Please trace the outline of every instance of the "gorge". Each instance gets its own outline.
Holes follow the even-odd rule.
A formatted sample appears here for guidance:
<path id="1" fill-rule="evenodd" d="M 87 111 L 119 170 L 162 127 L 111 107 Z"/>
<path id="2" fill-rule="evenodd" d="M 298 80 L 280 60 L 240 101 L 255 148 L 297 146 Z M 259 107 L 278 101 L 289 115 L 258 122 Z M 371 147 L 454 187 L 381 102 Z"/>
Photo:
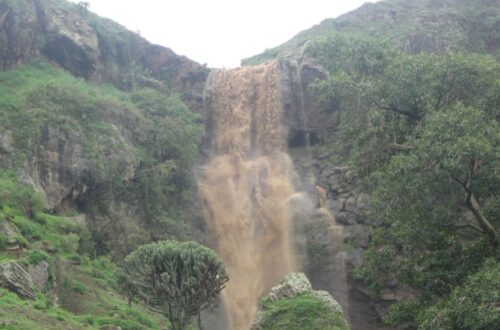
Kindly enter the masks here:
<path id="1" fill-rule="evenodd" d="M 325 315 L 348 320 L 350 329 L 494 329 L 500 327 L 498 309 L 499 261 L 499 123 L 498 0 L 381 0 L 334 19 L 328 19 L 279 46 L 244 60 L 240 68 L 218 69 L 199 64 L 93 13 L 84 2 L 76 4 L 61 0 L 0 0 L 0 329 L 96 329 L 113 325 L 125 329 L 171 329 L 170 320 L 147 304 L 152 300 L 127 286 L 121 272 L 124 258 L 140 246 L 159 241 L 194 241 L 216 251 L 231 277 L 222 295 L 221 309 L 214 314 L 187 317 L 193 328 L 198 320 L 206 330 L 247 330 L 262 321 L 263 329 L 329 329 Z M 297 300 L 276 300 L 275 288 L 283 288 L 296 279 L 307 286 Z M 324 298 L 331 294 L 344 312 L 335 315 L 311 295 L 315 292 Z"/>

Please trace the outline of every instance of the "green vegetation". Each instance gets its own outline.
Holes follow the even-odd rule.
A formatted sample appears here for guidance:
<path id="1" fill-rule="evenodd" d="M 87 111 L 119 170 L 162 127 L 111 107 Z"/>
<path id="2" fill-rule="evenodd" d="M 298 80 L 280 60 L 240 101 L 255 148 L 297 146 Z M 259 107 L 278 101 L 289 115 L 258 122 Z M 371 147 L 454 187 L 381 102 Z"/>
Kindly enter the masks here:
<path id="1" fill-rule="evenodd" d="M 333 313 L 326 303 L 307 293 L 291 299 L 280 299 L 272 302 L 267 300 L 261 302 L 262 315 L 259 323 L 262 330 L 276 330 L 280 329 L 295 330 L 309 329 L 312 330 L 345 330 L 349 329 L 348 325 L 341 313 Z"/>
<path id="2" fill-rule="evenodd" d="M 495 0 L 383 0 L 375 3 L 367 3 L 357 10 L 346 14 L 334 19 L 326 19 L 319 24 L 298 34 L 282 45 L 266 50 L 261 54 L 249 58 L 242 61 L 244 65 L 254 65 L 271 59 L 284 57 L 306 46 L 310 43 L 336 34 L 370 37 L 376 40 L 387 42 L 406 52 L 412 53 L 427 52 L 474 52 L 487 53 L 497 57 L 500 55 L 498 47 L 500 39 L 498 28 L 499 9 Z"/>
<path id="3" fill-rule="evenodd" d="M 189 200 L 194 187 L 190 170 L 197 154 L 202 132 L 197 116 L 188 109 L 177 94 L 149 88 L 140 88 L 127 93 L 110 86 L 88 83 L 48 64 L 39 63 L 0 73 L 0 107 L 5 110 L 0 113 L 0 134 L 6 134 L 12 137 L 12 146 L 0 150 L 0 164 L 16 172 L 29 160 L 35 157 L 44 158 L 49 151 L 64 154 L 65 150 L 60 148 L 82 149 L 82 153 L 78 154 L 79 172 L 71 175 L 81 176 L 82 184 L 89 186 L 75 203 L 90 217 L 93 241 L 86 248 L 88 253 L 99 254 L 112 253 L 114 258 L 122 258 L 136 246 L 149 240 L 153 233 L 161 238 L 173 237 L 188 238 L 189 222 L 183 214 L 181 206 Z M 41 198 L 29 200 L 34 204 L 25 203 L 22 190 L 4 197 L 21 204 L 29 213 L 31 208 L 40 208 L 43 203 Z M 134 210 L 136 220 L 123 215 L 124 202 Z M 71 249 L 71 237 L 67 237 L 63 248 Z"/>
<path id="4" fill-rule="evenodd" d="M 219 295 L 229 278 L 222 262 L 213 251 L 194 242 L 163 241 L 142 246 L 125 258 L 123 270 L 120 274 L 120 283 L 124 291 L 131 297 L 136 297 L 157 308 L 169 319 L 174 330 L 185 330 L 193 317 L 197 316 L 200 323 L 200 314 L 202 310 L 214 306 L 218 303 Z"/>
<path id="5" fill-rule="evenodd" d="M 500 66 L 494 58 L 484 55 L 470 55 L 457 53 L 408 55 L 370 38 L 333 35 L 309 44 L 305 51 L 331 71 L 331 78 L 316 85 L 324 100 L 341 111 L 341 123 L 336 146 L 338 154 L 351 165 L 359 179 L 356 188 L 372 194 L 371 215 L 382 220 L 382 225 L 376 231 L 366 255 L 366 263 L 356 272 L 378 296 L 388 287 L 396 283 L 417 293 L 417 299 L 394 305 L 385 321 L 402 328 L 424 328 L 485 329 L 499 321 L 489 315 L 496 309 L 488 290 L 493 291 L 500 285 L 500 276 L 491 276 L 485 265 L 498 268 L 500 205 L 497 195 L 500 185 L 499 167 L 500 147 L 499 123 L 500 93 Z M 466 319 L 457 319 L 460 307 L 452 307 L 459 299 L 486 303 L 467 311 Z M 482 285 L 473 293 L 468 287 L 484 278 Z M 473 322 L 484 318 L 486 326 Z"/>
<path id="6" fill-rule="evenodd" d="M 106 257 L 91 259 L 80 250 L 86 238 L 87 229 L 82 225 L 76 225 L 66 218 L 45 214 L 39 202 L 39 195 L 29 188 L 17 182 L 15 177 L 12 173 L 0 172 L 0 222 L 6 223 L 12 231 L 17 233 L 13 244 L 11 238 L 3 235 L 0 247 L 0 262 L 16 261 L 26 268 L 39 265 L 43 260 L 49 264 L 48 277 L 43 290 L 37 290 L 37 298 L 33 301 L 20 299 L 16 294 L 4 289 L 0 289 L 0 321 L 6 329 L 12 330 L 49 328 L 54 329 L 96 329 L 103 325 L 117 325 L 125 329 L 158 329 L 165 324 L 161 316 L 138 305 L 129 306 L 126 299 L 115 292 L 117 283 L 116 274 L 116 265 Z M 56 295 L 59 308 L 54 306 Z M 22 241 L 22 248 L 15 247 Z M 26 205 L 33 206 L 26 209 Z"/>

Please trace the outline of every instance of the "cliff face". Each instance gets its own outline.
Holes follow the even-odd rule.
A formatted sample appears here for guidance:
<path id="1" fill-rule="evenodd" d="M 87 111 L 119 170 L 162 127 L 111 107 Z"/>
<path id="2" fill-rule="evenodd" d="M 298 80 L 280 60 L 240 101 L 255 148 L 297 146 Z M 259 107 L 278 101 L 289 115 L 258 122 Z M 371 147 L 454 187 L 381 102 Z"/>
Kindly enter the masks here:
<path id="1" fill-rule="evenodd" d="M 184 99 L 196 112 L 201 110 L 203 86 L 209 70 L 188 58 L 177 55 L 167 48 L 151 44 L 138 35 L 127 30 L 116 23 L 99 17 L 88 11 L 85 7 L 58 0 L 39 1 L 31 0 L 15 1 L 1 0 L 0 5 L 0 70 L 12 69 L 20 65 L 35 62 L 41 60 L 56 64 L 74 75 L 88 80 L 109 82 L 126 91 L 134 87 L 140 86 L 162 90 L 168 89 L 182 94 Z M 49 123 L 43 129 L 39 140 L 40 148 L 30 153 L 25 180 L 44 192 L 48 208 L 60 208 L 65 203 L 77 199 L 79 195 L 87 190 L 92 178 L 90 174 L 91 161 L 84 147 L 81 135 L 74 131 L 65 132 Z M 132 143 L 125 132 L 130 128 L 132 118 L 121 120 L 115 120 L 115 145 L 126 145 Z M 9 127 L 4 127 L 5 131 L 2 135 L 6 148 L 12 133 Z M 122 157 L 130 161 L 132 157 Z"/>
<path id="2" fill-rule="evenodd" d="M 14 1 L 2 0 L 0 4 L 0 69 L 5 70 L 38 59 L 44 59 L 57 64 L 74 75 L 87 79 L 110 82 L 125 90 L 137 84 L 153 87 L 167 87 L 183 93 L 186 100 L 195 107 L 201 104 L 203 86 L 209 70 L 203 66 L 183 56 L 179 56 L 167 48 L 151 44 L 143 38 L 112 21 L 100 17 L 88 11 L 85 7 L 60 0 L 37 1 L 33 0 Z"/>
<path id="3" fill-rule="evenodd" d="M 148 241 L 155 232 L 167 232 L 154 226 L 168 227 L 182 236 L 191 230 L 185 222 L 198 216 L 196 212 L 180 211 L 181 200 L 188 201 L 195 188 L 189 178 L 191 165 L 196 155 L 197 146 L 202 129 L 201 120 L 204 85 L 209 69 L 164 47 L 151 44 L 143 38 L 112 21 L 95 15 L 85 7 L 62 0 L 35 1 L 0 0 L 0 66 L 2 84 L 0 88 L 0 163 L 3 168 L 17 173 L 21 181 L 32 186 L 41 194 L 47 210 L 60 214 L 70 210 L 85 213 L 101 252 L 120 251 L 115 255 L 119 257 L 143 241 Z M 125 236 L 134 237 L 134 244 L 129 246 L 111 234 L 121 229 Z"/>

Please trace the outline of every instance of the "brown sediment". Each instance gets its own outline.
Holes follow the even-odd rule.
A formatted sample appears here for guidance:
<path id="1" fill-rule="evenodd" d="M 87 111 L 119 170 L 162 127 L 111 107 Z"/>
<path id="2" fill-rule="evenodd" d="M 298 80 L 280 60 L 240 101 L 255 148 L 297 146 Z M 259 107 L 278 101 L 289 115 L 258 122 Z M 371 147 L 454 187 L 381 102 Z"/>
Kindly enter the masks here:
<path id="1" fill-rule="evenodd" d="M 222 69 L 212 72 L 207 82 L 205 93 L 207 108 L 211 115 L 210 134 L 213 155 L 209 163 L 204 167 L 200 185 L 200 193 L 204 206 L 205 216 L 214 247 L 227 266 L 231 279 L 224 292 L 231 328 L 237 330 L 248 330 L 254 320 L 258 299 L 270 288 L 275 285 L 288 273 L 296 269 L 291 239 L 291 223 L 286 200 L 295 193 L 292 182 L 295 174 L 291 160 L 286 152 L 287 142 L 287 131 L 283 123 L 284 113 L 279 63 L 273 62 L 264 65 L 227 70 Z"/>

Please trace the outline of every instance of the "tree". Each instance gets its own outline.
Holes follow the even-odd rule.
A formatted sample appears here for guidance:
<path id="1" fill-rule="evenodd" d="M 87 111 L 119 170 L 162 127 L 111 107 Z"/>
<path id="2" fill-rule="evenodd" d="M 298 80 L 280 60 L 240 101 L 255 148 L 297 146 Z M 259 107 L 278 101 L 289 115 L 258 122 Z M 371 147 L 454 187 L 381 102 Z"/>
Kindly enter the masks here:
<path id="1" fill-rule="evenodd" d="M 499 261 L 500 199 L 497 194 L 500 189 L 500 65 L 496 59 L 484 55 L 446 54 L 409 54 L 394 53 L 388 57 L 368 43 L 361 45 L 335 42 L 316 45 L 316 56 L 332 73 L 331 78 L 317 85 L 328 103 L 336 97 L 341 113 L 337 142 L 358 177 L 358 189 L 372 194 L 371 215 L 382 220 L 382 225 L 376 229 L 365 256 L 365 262 L 356 272 L 377 295 L 383 293 L 385 289 L 397 285 L 414 293 L 416 299 L 393 305 L 386 321 L 400 328 L 408 325 L 412 328 L 423 327 L 429 320 L 426 315 L 436 314 L 440 303 L 461 287 L 467 278 L 476 278 L 487 260 Z M 472 309 L 469 318 L 480 318 L 482 311 Z M 362 47 L 373 48 L 361 52 Z"/>
<path id="2" fill-rule="evenodd" d="M 121 287 L 130 297 L 135 296 L 165 315 L 170 321 L 174 330 L 185 329 L 193 317 L 198 316 L 198 323 L 201 310 L 217 305 L 220 293 L 229 279 L 223 264 L 216 254 L 210 249 L 193 242 L 162 241 L 141 246 L 125 258 L 123 268 L 119 277 L 121 281 Z"/>

